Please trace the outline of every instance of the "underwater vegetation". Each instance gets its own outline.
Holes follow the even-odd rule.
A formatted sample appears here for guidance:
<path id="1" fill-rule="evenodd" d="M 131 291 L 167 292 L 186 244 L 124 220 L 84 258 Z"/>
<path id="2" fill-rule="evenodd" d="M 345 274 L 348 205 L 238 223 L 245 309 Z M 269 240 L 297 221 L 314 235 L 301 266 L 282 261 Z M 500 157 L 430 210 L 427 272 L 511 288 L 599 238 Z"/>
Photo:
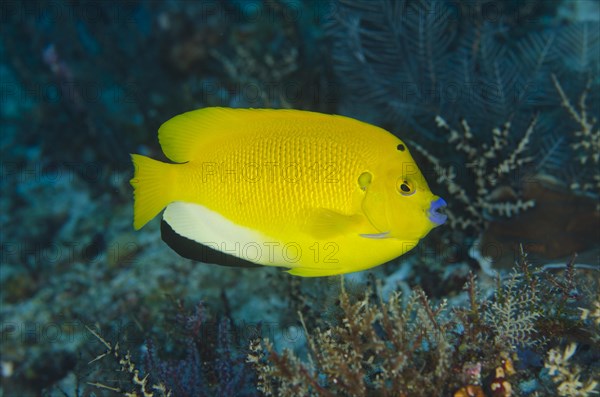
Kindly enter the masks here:
<path id="1" fill-rule="evenodd" d="M 258 392 L 255 387 L 255 376 L 245 358 L 246 347 L 239 344 L 244 339 L 239 337 L 229 319 L 223 319 L 217 323 L 206 313 L 206 309 L 200 304 L 190 310 L 185 308 L 182 302 L 177 302 L 176 306 L 175 325 L 181 327 L 179 331 L 174 328 L 176 343 L 180 344 L 175 352 L 171 352 L 168 359 L 161 358 L 165 355 L 164 350 L 157 347 L 157 342 L 152 340 L 144 341 L 143 363 L 135 362 L 139 357 L 135 357 L 116 342 L 114 345 L 91 328 L 89 330 L 107 350 L 92 360 L 90 364 L 102 359 L 107 360 L 112 359 L 117 366 L 116 371 L 124 373 L 119 380 L 109 375 L 108 380 L 89 382 L 87 388 L 91 387 L 98 392 L 107 391 L 132 396 L 257 396 Z M 178 355 L 182 357 L 175 359 Z"/>
<path id="2" fill-rule="evenodd" d="M 7 1 L 0 4 L 0 396 L 171 396 L 256 395 L 506 397 L 596 396 L 600 390 L 600 260 L 600 148 L 600 43 L 598 1 L 307 0 L 101 1 Z M 342 114 L 385 128 L 405 142 L 432 190 L 448 202 L 448 224 L 433 230 L 413 251 L 383 266 L 343 277 L 295 278 L 275 269 L 231 269 L 187 260 L 170 251 L 161 240 L 159 223 L 154 220 L 135 233 L 129 152 L 165 161 L 155 136 L 160 124 L 180 113 L 206 107 L 287 108 Z"/>
<path id="3" fill-rule="evenodd" d="M 450 305 L 446 299 L 434 304 L 421 289 L 416 288 L 407 297 L 395 291 L 384 302 L 377 287 L 353 297 L 342 288 L 339 298 L 339 317 L 325 327 L 308 330 L 301 316 L 308 341 L 308 357 L 303 359 L 288 351 L 278 352 L 267 338 L 255 340 L 248 358 L 257 368 L 260 390 L 267 395 L 362 396 L 504 396 L 518 395 L 555 396 L 590 396 L 597 393 L 600 372 L 598 351 L 600 318 L 597 293 L 599 278 L 596 270 L 576 271 L 573 261 L 568 264 L 563 274 L 556 275 L 546 270 L 536 270 L 528 262 L 523 252 L 518 266 L 503 280 L 498 279 L 498 286 L 492 296 L 482 296 L 475 276 L 471 273 L 465 287 L 469 299 L 464 304 Z M 577 349 L 584 361 L 569 362 Z"/>
<path id="4" fill-rule="evenodd" d="M 578 269 L 573 258 L 562 271 L 534 268 L 522 251 L 520 258 L 512 272 L 496 280 L 497 285 L 488 297 L 483 294 L 476 276 L 471 272 L 460 299 L 450 298 L 433 303 L 421 288 L 415 288 L 406 296 L 396 290 L 383 300 L 380 282 L 344 287 L 343 279 L 336 307 L 321 320 L 323 313 L 315 309 L 298 312 L 301 325 L 307 339 L 307 356 L 300 356 L 287 349 L 280 351 L 260 331 L 244 340 L 249 346 L 233 345 L 230 338 L 221 339 L 223 335 L 231 335 L 228 322 L 220 322 L 218 338 L 199 338 L 201 326 L 206 319 L 201 306 L 184 318 L 185 359 L 180 361 L 159 361 L 153 342 L 145 342 L 145 363 L 90 330 L 107 349 L 93 360 L 114 360 L 124 375 L 118 383 L 110 376 L 110 383 L 92 382 L 92 386 L 134 396 L 232 395 L 224 392 L 236 391 L 235 395 L 301 396 L 489 396 L 506 397 L 516 395 L 547 396 L 593 396 L 600 381 L 600 302 L 598 269 Z M 214 343 L 217 347 L 213 351 L 215 363 L 198 355 Z M 216 377 L 211 383 L 204 378 L 210 372 Z M 320 320 L 321 326 L 309 327 Z"/>

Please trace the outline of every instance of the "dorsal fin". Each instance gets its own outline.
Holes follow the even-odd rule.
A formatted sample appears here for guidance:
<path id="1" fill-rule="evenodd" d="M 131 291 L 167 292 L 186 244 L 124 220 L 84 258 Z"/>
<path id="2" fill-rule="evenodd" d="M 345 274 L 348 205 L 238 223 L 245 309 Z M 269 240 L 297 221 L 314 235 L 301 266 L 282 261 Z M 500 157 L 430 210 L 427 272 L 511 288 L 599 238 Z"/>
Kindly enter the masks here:
<path id="1" fill-rule="evenodd" d="M 170 119 L 161 125 L 158 132 L 158 139 L 164 153 L 170 160 L 180 163 L 186 162 L 193 158 L 195 153 L 213 137 L 225 133 L 234 131 L 240 127 L 241 121 L 243 121 L 242 112 L 246 109 L 208 108 L 203 108 L 178 115 Z"/>
<path id="2" fill-rule="evenodd" d="M 327 115 L 306 111 L 286 109 L 237 109 L 214 107 L 209 107 L 187 112 L 176 116 L 163 123 L 159 129 L 158 134 L 159 141 L 163 151 L 170 160 L 179 163 L 187 162 L 197 157 L 206 143 L 217 137 L 231 136 L 237 134 L 256 133 L 264 129 L 266 120 L 271 121 L 278 118 L 313 118 L 318 117 L 322 120 L 341 117 Z"/>

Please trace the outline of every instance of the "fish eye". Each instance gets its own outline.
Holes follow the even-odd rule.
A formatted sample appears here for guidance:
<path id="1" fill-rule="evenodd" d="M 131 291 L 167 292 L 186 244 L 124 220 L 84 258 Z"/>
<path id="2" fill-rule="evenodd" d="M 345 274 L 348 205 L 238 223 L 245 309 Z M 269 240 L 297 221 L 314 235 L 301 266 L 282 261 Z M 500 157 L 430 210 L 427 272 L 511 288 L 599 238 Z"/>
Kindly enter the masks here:
<path id="1" fill-rule="evenodd" d="M 408 196 L 412 195 L 416 192 L 416 188 L 410 181 L 404 180 L 402 180 L 399 186 L 399 191 L 401 195 Z"/>
<path id="2" fill-rule="evenodd" d="M 403 144 L 398 144 L 397 146 L 397 150 L 401 151 L 405 151 L 406 149 L 405 145 Z"/>

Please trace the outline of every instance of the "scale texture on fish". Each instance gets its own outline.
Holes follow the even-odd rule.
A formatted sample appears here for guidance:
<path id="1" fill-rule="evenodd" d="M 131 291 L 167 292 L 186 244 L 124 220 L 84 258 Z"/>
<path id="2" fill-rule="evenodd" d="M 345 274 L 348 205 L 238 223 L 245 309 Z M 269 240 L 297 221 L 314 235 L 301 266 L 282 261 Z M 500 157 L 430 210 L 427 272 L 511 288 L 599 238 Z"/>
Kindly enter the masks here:
<path id="1" fill-rule="evenodd" d="M 385 263 L 409 251 L 433 228 L 444 223 L 447 217 L 439 212 L 446 202 L 432 193 L 404 143 L 392 134 L 378 127 L 347 117 L 295 110 L 205 108 L 178 115 L 166 122 L 159 128 L 158 137 L 165 156 L 175 163 L 165 163 L 140 155 L 132 154 L 135 171 L 131 184 L 134 188 L 134 228 L 138 230 L 164 209 L 161 231 L 163 240 L 182 256 L 204 262 L 232 266 L 278 266 L 298 276 L 325 276 L 359 271 Z"/>

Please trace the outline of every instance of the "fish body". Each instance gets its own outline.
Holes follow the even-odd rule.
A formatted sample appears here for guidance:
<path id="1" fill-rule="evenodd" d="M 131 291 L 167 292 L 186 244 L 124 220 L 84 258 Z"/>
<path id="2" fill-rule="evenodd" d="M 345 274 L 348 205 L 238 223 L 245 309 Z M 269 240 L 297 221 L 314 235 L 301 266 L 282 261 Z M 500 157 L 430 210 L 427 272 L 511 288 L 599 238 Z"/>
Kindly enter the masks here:
<path id="1" fill-rule="evenodd" d="M 165 155 L 176 164 L 163 163 L 140 155 L 132 155 L 136 173 L 130 183 L 134 186 L 134 228 L 139 229 L 165 208 L 161 227 L 163 239 L 174 249 L 185 257 L 218 264 L 249 266 L 259 265 L 284 267 L 292 274 L 303 276 L 324 276 L 364 270 L 386 262 L 410 250 L 434 227 L 444 222 L 445 217 L 436 211 L 446 203 L 432 193 L 404 143 L 385 130 L 347 117 L 295 110 L 205 108 L 175 116 L 159 128 L 159 141 Z"/>

